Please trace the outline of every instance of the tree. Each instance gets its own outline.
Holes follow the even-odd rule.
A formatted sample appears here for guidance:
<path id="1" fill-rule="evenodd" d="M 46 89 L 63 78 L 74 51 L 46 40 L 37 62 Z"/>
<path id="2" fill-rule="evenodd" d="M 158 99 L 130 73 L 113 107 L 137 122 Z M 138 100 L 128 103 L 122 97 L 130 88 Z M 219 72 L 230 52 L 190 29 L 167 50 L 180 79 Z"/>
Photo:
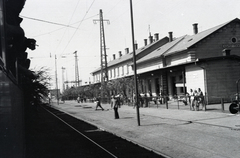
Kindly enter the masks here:
<path id="1" fill-rule="evenodd" d="M 133 90 L 134 86 L 133 82 L 133 78 L 131 77 L 127 77 L 125 78 L 121 78 L 109 81 L 107 85 L 108 89 L 108 90 L 112 92 L 112 95 L 120 94 L 118 93 L 125 95 L 123 96 L 127 96 L 128 92 L 128 90 Z"/>
<path id="2" fill-rule="evenodd" d="M 47 72 L 48 72 L 47 69 L 42 67 L 40 70 L 35 71 L 31 71 L 32 73 L 35 77 L 33 78 L 29 78 L 25 76 L 22 77 L 22 86 L 24 94 L 25 103 L 27 104 L 31 104 L 38 105 L 43 103 L 44 101 L 48 96 L 49 90 L 48 88 L 50 84 L 49 85 L 50 78 Z"/>
<path id="3" fill-rule="evenodd" d="M 134 91 L 134 86 L 133 77 L 127 77 L 125 78 L 121 78 L 113 80 L 108 81 L 104 87 L 103 89 L 103 86 L 102 88 L 100 83 L 87 85 L 88 86 L 82 86 L 75 88 L 74 87 L 66 90 L 63 92 L 63 96 L 67 99 L 72 99 L 78 96 L 78 95 L 91 99 L 95 97 L 99 97 L 101 95 L 101 91 L 103 90 L 104 98 L 106 99 L 112 95 L 123 94 L 123 95 L 125 98 L 132 97 L 133 89 Z"/>

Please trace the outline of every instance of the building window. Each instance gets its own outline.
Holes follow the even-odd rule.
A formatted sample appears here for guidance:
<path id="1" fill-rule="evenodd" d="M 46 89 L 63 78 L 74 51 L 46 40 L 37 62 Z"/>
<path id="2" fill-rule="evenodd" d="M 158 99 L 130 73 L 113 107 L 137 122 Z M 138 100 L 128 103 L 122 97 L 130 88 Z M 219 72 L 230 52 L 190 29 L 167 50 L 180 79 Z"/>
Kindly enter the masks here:
<path id="1" fill-rule="evenodd" d="M 112 78 L 116 77 L 115 76 L 114 73 L 114 69 L 110 70 L 112 71 Z"/>
<path id="2" fill-rule="evenodd" d="M 96 75 L 96 82 L 98 82 L 98 75 Z"/>
<path id="3" fill-rule="evenodd" d="M 114 68 L 114 77 L 116 77 L 116 68 Z"/>
<path id="4" fill-rule="evenodd" d="M 122 76 L 124 76 L 124 66 L 122 66 Z"/>
<path id="5" fill-rule="evenodd" d="M 237 42 L 237 38 L 234 37 L 231 39 L 232 43 L 236 43 Z"/>
<path id="6" fill-rule="evenodd" d="M 117 69 L 117 76 L 119 76 L 119 66 Z"/>
<path id="7" fill-rule="evenodd" d="M 108 72 L 110 78 L 112 78 L 112 71 L 110 69 Z"/>
<path id="8" fill-rule="evenodd" d="M 119 67 L 119 76 L 122 76 L 122 67 L 123 66 Z"/>

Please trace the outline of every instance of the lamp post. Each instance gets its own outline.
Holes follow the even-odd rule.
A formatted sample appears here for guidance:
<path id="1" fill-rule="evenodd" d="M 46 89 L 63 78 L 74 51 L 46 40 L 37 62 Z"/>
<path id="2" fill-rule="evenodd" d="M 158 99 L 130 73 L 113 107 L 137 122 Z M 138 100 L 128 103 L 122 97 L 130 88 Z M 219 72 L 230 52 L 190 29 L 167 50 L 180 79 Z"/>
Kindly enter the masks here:
<path id="1" fill-rule="evenodd" d="M 135 42 L 134 35 L 134 29 L 133 16 L 132 1 L 133 0 L 130 0 L 130 4 L 131 20 L 132 36 L 132 40 L 133 52 L 133 56 L 134 72 L 134 80 L 135 90 L 136 106 L 137 118 L 138 122 L 138 126 L 140 126 L 140 122 L 139 109 L 139 102 L 138 89 L 137 76 L 136 61 L 135 45 L 134 40 Z"/>

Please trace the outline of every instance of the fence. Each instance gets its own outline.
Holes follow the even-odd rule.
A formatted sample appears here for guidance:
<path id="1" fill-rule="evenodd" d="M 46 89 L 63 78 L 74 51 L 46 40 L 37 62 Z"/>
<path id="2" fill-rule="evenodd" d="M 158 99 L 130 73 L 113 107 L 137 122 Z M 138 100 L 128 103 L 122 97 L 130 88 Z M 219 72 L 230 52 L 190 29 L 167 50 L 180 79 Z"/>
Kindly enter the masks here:
<path id="1" fill-rule="evenodd" d="M 192 110 L 190 102 L 189 97 L 184 95 L 179 95 L 169 99 L 169 97 L 168 96 L 160 97 L 141 97 L 139 100 L 139 107 L 142 108 L 156 108 L 171 109 L 188 110 Z M 230 96 L 232 97 L 222 97 L 212 96 L 208 98 L 211 98 L 217 101 L 213 104 L 207 104 L 204 100 L 204 108 L 201 104 L 198 110 L 203 111 L 216 111 L 229 112 L 229 106 L 234 99 L 235 101 L 234 95 Z M 126 97 L 121 99 L 121 105 L 134 106 L 134 102 L 132 98 L 126 98 Z M 111 98 L 109 97 L 103 97 L 105 98 L 100 98 L 102 104 L 110 104 Z M 90 98 L 85 100 L 87 101 L 85 102 L 93 102 L 95 101 L 94 98 Z M 60 103 L 62 103 L 61 100 Z"/>
<path id="2" fill-rule="evenodd" d="M 170 99 L 167 96 L 163 97 L 142 97 L 139 102 L 139 107 L 142 108 L 158 108 L 173 109 L 188 110 L 192 110 L 191 104 L 188 96 L 182 95 L 178 95 L 180 96 L 176 96 Z M 228 98 L 212 96 L 217 102 L 209 104 L 207 104 L 205 98 L 202 106 L 202 104 L 199 105 L 199 110 L 202 111 L 216 111 L 229 112 L 228 107 L 229 109 L 229 106 L 234 99 L 235 98 Z M 132 106 L 134 105 L 133 101 L 130 101 L 126 104 L 124 105 Z M 196 111 L 196 107 L 195 105 L 195 109 Z"/>

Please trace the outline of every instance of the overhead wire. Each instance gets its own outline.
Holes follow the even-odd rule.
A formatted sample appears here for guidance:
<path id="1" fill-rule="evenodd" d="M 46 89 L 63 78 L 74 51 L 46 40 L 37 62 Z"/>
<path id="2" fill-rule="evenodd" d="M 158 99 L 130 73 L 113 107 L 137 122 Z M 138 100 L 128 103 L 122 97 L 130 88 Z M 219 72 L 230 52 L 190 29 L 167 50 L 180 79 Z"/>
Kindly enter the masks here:
<path id="1" fill-rule="evenodd" d="M 116 5 L 111 8 L 106 14 L 107 14 L 113 10 L 117 5 L 118 7 L 118 4 L 122 1 L 120 0 L 119 0 Z"/>
<path id="2" fill-rule="evenodd" d="M 61 54 L 65 52 L 66 49 L 69 45 L 75 35 L 79 29 L 82 24 L 82 22 L 93 17 L 94 16 L 92 16 L 88 18 L 85 17 L 88 15 L 89 11 L 92 7 L 95 1 L 96 0 L 93 0 L 91 4 L 87 10 L 84 16 L 81 21 L 80 21 L 70 24 L 71 21 L 73 16 L 74 16 L 75 12 L 80 0 L 79 0 L 71 17 L 71 19 L 70 19 L 68 24 L 67 25 L 55 23 L 56 22 L 49 22 L 44 20 L 31 18 L 33 20 L 39 21 L 41 22 L 45 22 L 51 24 L 60 25 L 58 26 L 63 26 L 63 27 L 53 31 L 46 33 L 47 34 L 53 33 L 60 30 L 65 28 L 66 29 L 55 51 L 55 53 L 57 49 L 62 42 L 63 39 L 66 32 L 68 28 L 71 28 L 68 26 L 73 26 L 75 24 L 79 23 L 78 27 L 72 27 L 76 30 L 75 31 L 68 42 L 66 46 Z M 122 0 L 119 0 L 107 13 L 107 14 L 111 13 L 114 9 L 115 8 L 118 6 L 121 1 Z M 127 9 L 126 8 L 126 12 L 121 15 L 113 20 L 114 21 L 116 20 L 123 15 L 127 13 Z M 44 35 L 43 33 L 42 35 L 38 35 L 40 36 Z M 134 3 L 138 3 L 140 2 L 136 2 Z M 93 15 L 95 16 L 99 15 L 97 14 L 98 15 Z"/>
<path id="3" fill-rule="evenodd" d="M 118 6 L 121 1 L 122 0 L 120 0 L 109 10 L 108 11 L 106 14 L 106 15 L 111 12 L 114 8 Z M 97 38 L 88 38 L 92 40 L 93 39 L 94 39 L 91 43 L 95 43 L 97 39 Z M 90 49 L 90 45 L 89 47 L 88 51 Z M 87 42 L 89 43 L 91 42 Z M 99 14 L 98 13 L 98 15 L 99 15 Z M 93 33 L 93 32 L 92 31 L 92 33 Z M 100 56 L 99 55 L 99 57 L 100 57 Z"/>
<path id="4" fill-rule="evenodd" d="M 111 8 L 107 11 L 105 15 L 111 14 L 109 13 L 115 9 L 113 8 L 116 8 L 119 4 L 121 1 L 122 0 L 118 0 L 120 1 L 116 2 L 116 4 Z M 91 38 L 91 40 L 94 39 L 94 41 L 95 43 L 97 38 Z M 100 59 L 100 56 L 93 56 L 95 57 L 99 57 Z M 126 13 L 125 11 L 124 15 Z M 89 48 L 90 50 L 90 45 Z M 123 14 L 122 13 L 122 15 L 123 15 Z M 90 42 L 89 41 L 89 43 L 90 43 Z"/>
<path id="5" fill-rule="evenodd" d="M 73 28 L 77 29 L 77 28 L 70 25 L 67 25 L 54 22 L 44 20 L 35 18 L 27 17 L 28 16 L 23 16 L 21 15 L 20 17 L 27 19 L 33 20 L 46 23 L 57 25 L 66 27 Z"/>
<path id="6" fill-rule="evenodd" d="M 111 20 L 111 23 L 115 22 L 116 20 L 122 16 L 127 13 L 130 13 L 126 11 L 130 8 L 126 8 L 128 9 L 124 9 L 126 10 L 121 13 L 123 14 L 121 14 L 117 17 L 115 19 Z M 121 0 L 114 6 L 114 7 L 107 12 L 107 14 L 110 13 L 113 9 L 114 8 L 119 4 Z M 140 3 L 142 1 L 137 1 L 133 3 L 134 6 Z"/>
<path id="7" fill-rule="evenodd" d="M 58 44 L 55 50 L 54 54 L 56 54 L 56 50 L 57 50 L 64 37 L 67 30 L 66 28 L 61 39 L 58 43 Z M 81 0 L 78 0 L 77 4 L 74 10 L 70 19 L 68 23 L 70 23 L 73 17 L 73 15 L 74 15 L 80 1 Z"/>
<path id="8" fill-rule="evenodd" d="M 80 21 L 73 23 L 69 25 L 67 25 L 61 24 L 60 27 L 62 25 L 64 27 L 61 27 L 52 31 L 37 35 L 31 37 L 38 37 L 51 34 L 58 31 L 63 29 L 67 27 L 67 26 L 71 26 L 76 24 L 80 22 Z M 99 15 L 100 14 L 96 14 L 92 16 L 85 19 L 84 20 L 84 21 L 92 18 Z M 55 24 L 55 23 L 42 20 L 42 22 L 51 23 L 51 24 Z M 74 29 L 78 29 L 79 31 L 79 29 L 75 27 L 71 27 Z M 36 20 L 34 18 L 31 19 Z M 36 19 L 37 21 L 39 20 L 37 19 Z M 57 22 L 56 25 L 58 25 Z"/>
<path id="9" fill-rule="evenodd" d="M 121 12 L 123 13 L 121 14 L 117 17 L 113 19 L 111 19 L 111 23 L 113 23 L 117 20 L 122 16 L 127 13 L 129 12 L 127 12 L 128 8 L 125 8 L 125 10 Z M 110 14 L 113 9 L 114 11 L 114 7 L 115 9 L 119 4 L 121 1 L 122 0 L 120 0 L 110 9 L 109 9 L 105 15 L 106 15 Z M 140 3 L 142 1 L 137 1 L 132 5 L 136 5 Z"/>
<path id="10" fill-rule="evenodd" d="M 107 11 L 105 15 L 107 15 L 111 13 L 114 9 L 115 8 L 120 4 L 121 0 L 120 0 L 118 1 L 117 1 L 115 5 Z M 117 20 L 117 19 L 127 13 L 128 13 L 127 10 L 127 9 L 122 13 L 124 14 L 122 14 L 116 18 L 115 19 L 115 20 L 113 20 L 114 21 Z M 134 3 L 136 5 L 140 3 L 140 1 L 138 1 Z M 96 38 L 92 38 L 90 39 L 94 39 L 95 42 L 96 40 Z M 111 20 L 111 22 L 112 24 L 112 20 Z"/>
<path id="11" fill-rule="evenodd" d="M 96 0 L 93 0 L 93 1 L 88 9 L 85 14 L 83 18 L 80 22 L 80 23 L 77 28 L 79 28 L 84 20 L 88 13 L 95 1 Z M 68 42 L 66 46 L 62 52 L 62 55 L 72 40 L 75 35 L 77 31 L 76 29 L 75 31 Z"/>

